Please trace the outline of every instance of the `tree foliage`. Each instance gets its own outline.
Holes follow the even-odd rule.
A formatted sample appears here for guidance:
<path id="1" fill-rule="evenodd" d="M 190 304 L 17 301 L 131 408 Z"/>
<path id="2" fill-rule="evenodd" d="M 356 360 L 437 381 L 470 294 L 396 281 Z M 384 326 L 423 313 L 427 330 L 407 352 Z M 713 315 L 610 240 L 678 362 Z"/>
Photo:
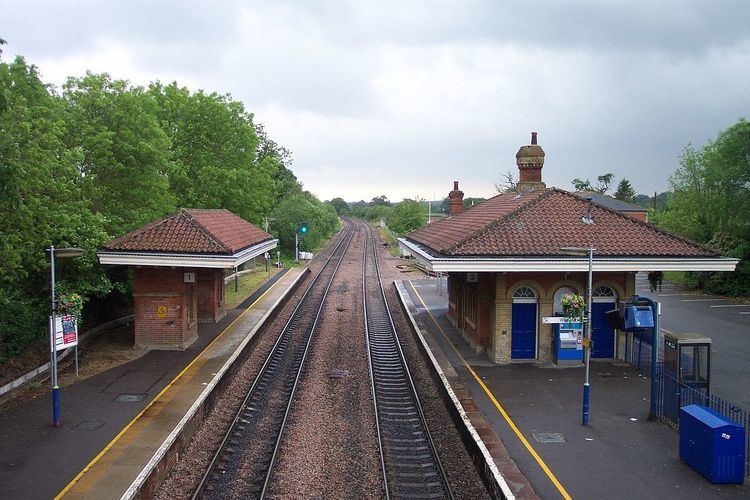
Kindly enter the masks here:
<path id="1" fill-rule="evenodd" d="M 698 150 L 689 144 L 684 150 L 679 167 L 670 180 L 673 193 L 669 200 L 667 210 L 653 213 L 652 221 L 662 227 L 715 248 L 726 255 L 741 259 L 737 270 L 732 273 L 699 273 L 691 276 L 694 284 L 715 293 L 749 295 L 750 291 L 750 226 L 747 222 L 750 218 L 750 123 L 744 118 L 720 133 L 718 137 Z"/>
<path id="2" fill-rule="evenodd" d="M 348 203 L 340 197 L 336 197 L 329 202 L 333 207 L 339 215 L 346 214 L 351 210 Z"/>
<path id="3" fill-rule="evenodd" d="M 427 223 L 427 210 L 425 206 L 422 202 L 410 199 L 406 199 L 395 205 L 387 221 L 389 228 L 398 234 L 404 234 L 423 226 Z"/>
<path id="4" fill-rule="evenodd" d="M 596 184 L 592 184 L 589 179 L 584 179 L 576 178 L 571 181 L 576 191 L 592 192 L 600 194 L 604 194 L 609 190 L 610 186 L 614 179 L 614 174 L 609 173 L 598 176 Z"/>
<path id="5" fill-rule="evenodd" d="M 291 170 L 291 153 L 273 141 L 241 103 L 216 93 L 191 92 L 175 83 L 164 85 L 157 82 L 144 89 L 101 73 L 69 78 L 60 93 L 42 82 L 37 69 L 20 57 L 10 63 L 0 63 L 0 232 L 0 352 L 0 361 L 34 341 L 44 340 L 49 303 L 49 261 L 44 249 L 51 245 L 83 247 L 84 257 L 59 261 L 59 289 L 78 292 L 89 300 L 86 311 L 102 309 L 111 293 L 128 290 L 128 274 L 98 266 L 95 253 L 102 243 L 182 207 L 228 209 L 259 225 L 267 215 L 283 216 L 280 207 L 304 204 L 305 215 L 315 234 L 309 240 L 328 237 L 337 225 L 335 210 L 304 192 Z M 288 234 L 282 237 L 283 245 L 290 246 Z"/>
<path id="6" fill-rule="evenodd" d="M 616 191 L 613 198 L 626 202 L 631 203 L 635 200 L 636 193 L 631 184 L 627 179 L 623 178 L 619 183 Z"/>
<path id="7" fill-rule="evenodd" d="M 329 204 L 322 203 L 311 193 L 306 191 L 286 197 L 274 210 L 272 215 L 275 219 L 273 226 L 273 232 L 279 238 L 282 248 L 290 252 L 294 250 L 295 234 L 301 223 L 308 223 L 308 233 L 299 236 L 300 251 L 316 251 L 321 245 L 339 226 L 338 217 L 334 208 Z"/>

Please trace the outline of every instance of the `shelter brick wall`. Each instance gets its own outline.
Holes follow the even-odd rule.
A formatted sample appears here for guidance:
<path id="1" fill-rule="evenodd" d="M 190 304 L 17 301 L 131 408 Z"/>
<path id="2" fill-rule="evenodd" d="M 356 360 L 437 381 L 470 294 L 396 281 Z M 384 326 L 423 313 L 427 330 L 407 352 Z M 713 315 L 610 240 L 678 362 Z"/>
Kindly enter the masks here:
<path id="1" fill-rule="evenodd" d="M 197 339 L 197 296 L 195 283 L 184 283 L 184 272 L 191 272 L 195 270 L 180 268 L 135 268 L 133 293 L 134 299 L 134 314 L 135 346 L 144 349 L 183 350 Z"/>
<path id="2" fill-rule="evenodd" d="M 224 289 L 225 291 L 224 275 L 224 271 L 220 269 L 198 269 L 196 274 L 198 313 L 198 321 L 201 323 L 216 323 L 226 315 Z"/>
<path id="3" fill-rule="evenodd" d="M 460 302 L 465 281 L 465 273 L 449 273 L 449 304 L 448 317 L 458 328 L 466 340 L 477 350 L 485 349 L 490 360 L 499 364 L 511 363 L 512 301 L 513 292 L 520 286 L 530 286 L 538 293 L 537 350 L 537 361 L 543 363 L 553 362 L 553 325 L 541 324 L 541 317 L 553 315 L 554 293 L 562 286 L 571 286 L 581 293 L 585 292 L 587 272 L 571 272 L 569 273 L 480 273 L 478 288 L 478 311 L 477 320 L 474 326 L 464 320 L 465 313 Z M 635 272 L 600 272 L 594 273 L 593 286 L 606 285 L 616 289 L 619 301 L 633 294 L 635 289 Z M 624 350 L 624 335 L 617 334 L 616 356 L 622 357 Z M 456 297 L 455 308 L 451 305 Z"/>

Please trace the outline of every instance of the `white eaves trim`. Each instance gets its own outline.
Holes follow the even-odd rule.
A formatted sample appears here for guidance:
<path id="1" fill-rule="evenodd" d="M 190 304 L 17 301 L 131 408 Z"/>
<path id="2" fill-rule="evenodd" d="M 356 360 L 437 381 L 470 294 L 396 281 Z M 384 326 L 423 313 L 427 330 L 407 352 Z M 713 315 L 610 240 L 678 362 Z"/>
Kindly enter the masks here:
<path id="1" fill-rule="evenodd" d="M 278 239 L 271 239 L 242 250 L 232 255 L 190 254 L 178 254 L 143 252 L 111 251 L 104 250 L 97 253 L 100 263 L 104 265 L 146 266 L 159 267 L 185 267 L 208 268 L 234 268 L 257 256 L 278 247 Z"/>
<path id="2" fill-rule="evenodd" d="M 400 237 L 398 241 L 400 249 L 410 254 L 427 269 L 433 272 L 516 272 L 520 271 L 541 272 L 588 271 L 588 257 L 451 257 L 447 256 L 437 257 L 428 253 L 417 244 Z M 601 272 L 606 271 L 733 271 L 740 260 L 726 257 L 599 257 L 594 254 L 593 271 Z"/>

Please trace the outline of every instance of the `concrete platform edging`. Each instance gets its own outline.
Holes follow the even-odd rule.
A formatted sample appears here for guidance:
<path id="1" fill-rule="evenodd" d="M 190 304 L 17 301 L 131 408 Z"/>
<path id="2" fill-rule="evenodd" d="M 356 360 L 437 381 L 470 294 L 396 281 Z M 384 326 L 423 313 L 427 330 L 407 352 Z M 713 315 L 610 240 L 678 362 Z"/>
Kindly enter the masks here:
<path id="1" fill-rule="evenodd" d="M 266 312 L 223 365 L 161 445 L 157 449 L 152 457 L 120 498 L 127 499 L 146 497 L 151 497 L 179 458 L 179 454 L 186 448 L 192 437 L 228 382 L 229 377 L 246 356 L 250 342 L 265 323 L 268 318 L 277 308 L 285 303 L 293 292 L 310 272 L 309 268 L 305 268 L 287 289 Z"/>
<path id="2" fill-rule="evenodd" d="M 449 409 L 462 435 L 463 440 L 469 447 L 475 462 L 479 467 L 484 481 L 494 498 L 515 499 L 516 497 L 502 475 L 483 440 L 472 423 L 467 413 L 434 355 L 413 315 L 409 306 L 415 307 L 402 281 L 395 281 L 395 286 L 403 309 L 409 319 L 410 324 L 420 343 L 423 353 L 429 360 L 435 372 L 442 383 L 444 398 L 452 403 Z"/>

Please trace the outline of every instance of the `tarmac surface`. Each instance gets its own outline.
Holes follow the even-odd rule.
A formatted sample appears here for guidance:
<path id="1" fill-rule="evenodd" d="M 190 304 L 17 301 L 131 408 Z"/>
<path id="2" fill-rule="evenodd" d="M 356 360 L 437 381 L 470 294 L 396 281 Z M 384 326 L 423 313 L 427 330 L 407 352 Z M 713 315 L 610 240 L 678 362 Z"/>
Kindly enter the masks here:
<path id="1" fill-rule="evenodd" d="M 711 358 L 711 392 L 746 410 L 750 410 L 750 302 L 718 296 L 700 294 L 665 281 L 661 291 L 650 292 L 646 273 L 639 273 L 636 278 L 636 292 L 642 295 L 649 295 L 661 303 L 661 312 L 660 325 L 663 331 L 700 334 L 712 339 Z M 663 352 L 663 341 L 661 347 Z"/>
<path id="2" fill-rule="evenodd" d="M 678 459 L 678 432 L 661 423 L 648 421 L 650 381 L 625 363 L 593 362 L 591 369 L 591 403 L 590 426 L 581 426 L 582 367 L 559 368 L 552 364 L 545 365 L 526 363 L 501 366 L 492 364 L 484 353 L 476 354 L 446 319 L 447 301 L 446 291 L 439 294 L 436 279 L 405 281 L 406 288 L 419 310 L 418 324 L 425 330 L 431 347 L 442 351 L 462 379 L 475 401 L 505 445 L 510 456 L 541 498 L 591 498 L 605 496 L 609 498 L 728 498 L 750 496 L 750 485 L 713 485 Z M 470 372 L 477 375 L 491 394 L 492 399 Z"/>
<path id="3" fill-rule="evenodd" d="M 138 359 L 61 389 L 62 428 L 52 427 L 51 397 L 31 400 L 0 414 L 0 498 L 30 499 L 55 497 L 72 480 L 128 425 L 134 432 L 149 431 L 150 418 L 140 419 L 131 428 L 128 424 L 153 402 L 212 342 L 240 317 L 240 328 L 248 333 L 257 322 L 264 310 L 291 280 L 291 273 L 279 272 L 236 309 L 228 310 L 225 318 L 215 324 L 199 324 L 197 341 L 184 351 L 151 351 Z M 170 432 L 181 415 L 171 417 L 147 444 L 150 450 L 140 450 L 148 459 L 161 442 L 155 439 Z M 187 376 L 178 385 L 192 387 L 194 393 L 206 384 L 200 380 Z M 215 358 L 228 357 L 231 348 L 223 337 L 217 348 L 226 352 L 213 353 Z M 135 475 L 144 464 L 133 461 L 124 464 L 128 474 Z M 129 460 L 126 449 L 118 451 L 121 462 Z M 178 394 L 169 400 L 180 400 L 189 406 L 190 400 Z M 104 490 L 107 497 L 120 497 L 121 492 Z M 263 296 L 252 309 L 246 309 Z M 110 460 L 108 470 L 117 460 Z M 278 280 L 280 285 L 269 291 Z M 108 469 L 97 474 L 106 475 Z M 89 484 L 96 483 L 96 477 Z"/>

